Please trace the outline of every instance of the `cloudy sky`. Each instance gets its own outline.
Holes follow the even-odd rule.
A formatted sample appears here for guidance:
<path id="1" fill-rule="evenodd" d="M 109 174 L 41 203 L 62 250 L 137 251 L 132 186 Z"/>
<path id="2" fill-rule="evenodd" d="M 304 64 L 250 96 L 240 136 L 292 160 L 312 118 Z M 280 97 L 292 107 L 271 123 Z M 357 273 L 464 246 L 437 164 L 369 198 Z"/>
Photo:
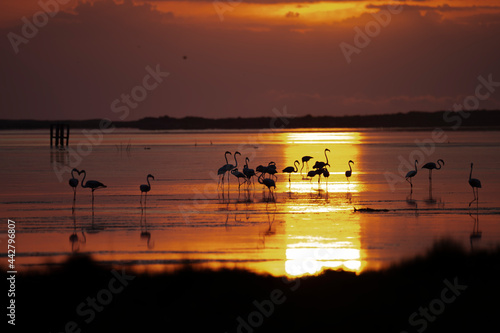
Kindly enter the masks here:
<path id="1" fill-rule="evenodd" d="M 31 119 L 76 119 L 103 118 L 132 120 L 148 116 L 185 116 L 226 117 L 273 116 L 272 109 L 287 106 L 288 113 L 296 115 L 349 115 L 406 112 L 412 110 L 430 111 L 451 109 L 470 95 L 474 95 L 480 75 L 500 82 L 500 2 L 496 0 L 332 1 L 243 0 L 239 1 L 186 0 L 182 1 L 133 1 L 15 0 L 0 3 L 0 118 Z M 500 87 L 498 91 L 480 103 L 480 108 L 500 108 Z"/>

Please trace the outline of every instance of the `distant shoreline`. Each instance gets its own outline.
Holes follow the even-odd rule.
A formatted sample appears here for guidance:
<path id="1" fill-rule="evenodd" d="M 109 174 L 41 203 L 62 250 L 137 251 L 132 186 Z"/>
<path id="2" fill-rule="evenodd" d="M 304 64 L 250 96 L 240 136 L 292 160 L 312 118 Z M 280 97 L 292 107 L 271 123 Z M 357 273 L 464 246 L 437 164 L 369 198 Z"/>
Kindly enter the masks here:
<path id="1" fill-rule="evenodd" d="M 500 130 L 500 110 L 478 110 L 476 111 L 468 111 L 463 113 L 448 111 L 425 112 L 415 111 L 404 113 L 373 115 L 339 116 L 307 116 L 288 118 L 284 119 L 267 117 L 241 118 L 225 118 L 219 119 L 196 117 L 173 118 L 168 116 L 156 117 L 148 117 L 132 121 L 113 121 L 109 123 L 116 128 L 127 128 L 147 130 L 182 130 L 223 129 L 285 129 L 338 128 L 360 128 L 402 130 L 418 130 L 428 128 L 438 128 L 456 130 Z M 72 129 L 99 129 L 102 119 L 76 120 L 8 120 L 2 119 L 0 123 L 0 130 L 12 130 L 21 129 L 25 130 L 49 128 L 51 124 L 60 123 L 69 124 Z"/>

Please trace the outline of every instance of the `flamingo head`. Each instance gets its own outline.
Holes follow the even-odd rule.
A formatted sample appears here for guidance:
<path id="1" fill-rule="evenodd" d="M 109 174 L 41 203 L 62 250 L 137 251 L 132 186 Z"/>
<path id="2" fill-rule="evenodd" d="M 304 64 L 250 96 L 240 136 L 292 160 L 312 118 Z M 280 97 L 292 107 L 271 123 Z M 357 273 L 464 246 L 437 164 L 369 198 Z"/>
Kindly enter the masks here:
<path id="1" fill-rule="evenodd" d="M 232 155 L 232 153 L 228 151 L 226 151 L 225 154 L 229 154 Z"/>
<path id="2" fill-rule="evenodd" d="M 153 175 L 149 174 L 148 173 L 147 178 L 152 178 L 154 180 L 155 179 Z"/>
<path id="3" fill-rule="evenodd" d="M 237 154 L 241 156 L 241 153 L 238 151 L 237 150 L 234 154 L 234 155 L 238 155 Z"/>
<path id="4" fill-rule="evenodd" d="M 348 164 L 349 163 L 356 164 L 351 160 L 349 160 Z"/>

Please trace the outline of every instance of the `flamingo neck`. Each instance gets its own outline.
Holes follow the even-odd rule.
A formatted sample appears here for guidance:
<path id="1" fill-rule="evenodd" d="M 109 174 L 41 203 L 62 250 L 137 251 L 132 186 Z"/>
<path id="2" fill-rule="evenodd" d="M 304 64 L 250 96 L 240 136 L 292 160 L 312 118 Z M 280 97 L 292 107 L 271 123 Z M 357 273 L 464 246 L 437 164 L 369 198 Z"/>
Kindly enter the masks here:
<path id="1" fill-rule="evenodd" d="M 151 177 L 147 177 L 148 188 L 149 187 L 151 187 L 149 179 Z"/>
<path id="2" fill-rule="evenodd" d="M 81 187 L 84 188 L 87 186 L 84 186 L 84 182 L 86 177 L 86 172 L 85 171 L 83 172 L 84 176 L 81 183 Z"/>
<path id="3" fill-rule="evenodd" d="M 235 164 L 235 168 L 237 168 L 238 164 L 237 158 L 236 157 L 236 153 L 234 156 Z"/>
<path id="4" fill-rule="evenodd" d="M 417 168 L 417 162 L 416 160 L 414 166 L 415 164 L 415 171 L 419 170 Z"/>
<path id="5" fill-rule="evenodd" d="M 470 175 L 469 176 L 469 180 L 471 180 L 473 168 L 472 164 L 471 166 Z"/>
<path id="6" fill-rule="evenodd" d="M 300 162 L 299 164 L 296 160 L 294 163 L 295 170 L 294 171 L 294 172 L 298 172 L 298 169 L 297 162 L 300 166 Z"/>
<path id="7" fill-rule="evenodd" d="M 324 153 L 326 160 L 326 165 L 329 165 L 328 157 L 326 153 L 328 152 L 325 150 Z"/>
<path id="8" fill-rule="evenodd" d="M 224 157 L 225 155 L 226 164 L 228 164 L 227 155 L 227 153 L 225 153 Z"/>
<path id="9" fill-rule="evenodd" d="M 352 169 L 351 162 L 347 163 L 349 164 L 350 171 L 352 172 Z"/>

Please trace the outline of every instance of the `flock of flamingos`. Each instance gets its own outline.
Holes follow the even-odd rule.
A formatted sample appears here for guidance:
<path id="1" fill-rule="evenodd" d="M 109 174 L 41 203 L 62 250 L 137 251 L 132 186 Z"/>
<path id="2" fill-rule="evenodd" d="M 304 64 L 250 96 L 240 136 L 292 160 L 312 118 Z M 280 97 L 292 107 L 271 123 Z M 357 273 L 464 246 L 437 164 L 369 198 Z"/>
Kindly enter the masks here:
<path id="1" fill-rule="evenodd" d="M 248 167 L 249 158 L 245 157 L 245 165 L 240 173 L 238 166 L 237 155 L 242 155 L 237 150 L 234 154 L 235 165 L 229 163 L 227 156 L 233 153 L 226 151 L 224 155 L 226 163 L 218 169 L 219 182 L 218 186 L 224 193 L 224 183 L 227 176 L 228 190 L 229 192 L 229 173 L 237 178 L 239 187 L 244 184 L 251 185 L 253 176 L 257 177 L 257 181 L 268 188 L 270 197 L 274 200 L 274 192 L 270 189 L 276 189 L 276 183 L 278 170 L 275 162 L 269 162 L 267 166 L 259 165 L 255 170 Z M 328 148 L 323 151 L 327 162 L 316 161 L 310 171 L 308 163 L 314 157 L 310 156 L 303 156 L 302 159 L 301 175 L 305 164 L 306 165 L 307 179 L 311 180 L 318 175 L 318 185 L 322 176 L 327 179 L 330 174 L 327 167 L 330 167 L 327 154 L 330 150 Z M 78 178 L 75 178 L 75 173 L 84 175 L 81 184 L 81 188 L 90 188 L 92 192 L 92 211 L 94 206 L 94 190 L 108 187 L 99 181 L 91 180 L 85 182 L 86 174 L 86 170 L 81 170 L 73 169 L 71 173 L 72 178 L 69 180 L 69 184 L 72 188 L 74 192 L 73 205 L 73 212 L 75 207 L 76 195 L 76 190 L 79 183 Z M 472 178 L 473 164 L 472 162 L 468 183 L 472 187 L 474 198 L 469 204 L 469 208 L 474 201 L 478 202 L 478 189 L 482 187 L 479 179 Z M 432 170 L 439 170 L 446 163 L 440 158 L 437 163 L 431 162 L 425 164 L 421 167 L 429 170 L 429 182 L 432 182 Z M 147 199 L 147 194 L 151 189 L 150 178 L 154 179 L 154 175 L 148 174 L 146 178 L 148 184 L 142 184 L 139 188 L 141 192 L 141 206 L 143 194 L 145 198 L 144 203 Z M 411 194 L 413 190 L 412 178 L 416 176 L 418 171 L 417 167 L 418 161 L 415 159 L 415 169 L 408 172 L 405 177 L 406 181 L 411 185 Z M 296 159 L 293 166 L 288 166 L 281 171 L 289 174 L 289 184 L 291 174 L 299 171 L 298 167 L 301 163 Z M 348 181 L 352 174 L 352 167 L 353 161 L 349 159 L 348 164 L 349 170 L 345 171 L 345 175 Z"/>

